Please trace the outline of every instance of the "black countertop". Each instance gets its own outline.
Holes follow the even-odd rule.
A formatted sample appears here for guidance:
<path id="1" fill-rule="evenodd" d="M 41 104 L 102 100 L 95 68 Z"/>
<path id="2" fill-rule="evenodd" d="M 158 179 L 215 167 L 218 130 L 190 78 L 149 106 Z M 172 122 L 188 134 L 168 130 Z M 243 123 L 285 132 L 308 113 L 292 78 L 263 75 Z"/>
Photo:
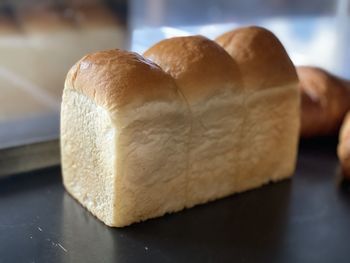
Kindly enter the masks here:
<path id="1" fill-rule="evenodd" d="M 319 262 L 350 262 L 350 187 L 344 183 L 340 184 L 338 166 L 335 150 L 335 140 L 303 142 L 300 151 L 296 174 L 292 180 L 288 180 L 187 210 L 120 229 L 109 228 L 97 220 L 66 193 L 63 189 L 59 167 L 14 176 L 0 180 L 0 262 L 154 262 Z"/>

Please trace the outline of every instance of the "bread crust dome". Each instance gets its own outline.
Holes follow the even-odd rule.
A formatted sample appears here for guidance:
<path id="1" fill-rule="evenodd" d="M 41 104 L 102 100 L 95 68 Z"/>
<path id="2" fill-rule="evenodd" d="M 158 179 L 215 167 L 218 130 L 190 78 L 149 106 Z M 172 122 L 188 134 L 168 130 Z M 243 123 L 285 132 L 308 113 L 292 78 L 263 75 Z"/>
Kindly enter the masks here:
<path id="1" fill-rule="evenodd" d="M 207 98 L 219 91 L 216 89 L 224 88 L 231 86 L 232 89 L 241 89 L 241 80 L 237 65 L 225 50 L 216 43 L 202 36 L 198 36 L 178 37 L 162 40 L 147 50 L 143 55 L 157 64 L 166 72 L 173 76 L 181 90 L 190 104 L 194 103 L 203 98 Z"/>
<path id="2" fill-rule="evenodd" d="M 294 66 L 282 44 L 274 34 L 268 30 L 257 26 L 251 26 L 247 27 L 244 27 L 225 33 L 214 40 L 225 49 L 233 58 L 237 63 L 242 76 L 246 89 L 263 89 L 267 88 L 287 85 L 298 81 L 296 72 Z"/>
<path id="3" fill-rule="evenodd" d="M 73 66 L 68 73 L 65 84 L 66 88 L 71 88 L 86 95 L 92 99 L 98 104 L 112 111 L 125 107 L 136 107 L 145 103 L 156 100 L 165 101 L 172 101 L 178 97 L 178 91 L 175 82 L 172 77 L 164 72 L 159 66 L 137 54 L 137 53 L 115 49 L 113 50 L 103 51 L 90 54 L 84 57 Z"/>

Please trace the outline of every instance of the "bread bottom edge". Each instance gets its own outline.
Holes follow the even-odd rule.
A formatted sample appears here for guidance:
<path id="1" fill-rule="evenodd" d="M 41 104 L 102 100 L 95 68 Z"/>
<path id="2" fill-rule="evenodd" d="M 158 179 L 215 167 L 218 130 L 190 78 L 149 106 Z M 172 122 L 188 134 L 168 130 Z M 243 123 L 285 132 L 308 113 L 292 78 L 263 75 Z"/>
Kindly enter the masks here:
<path id="1" fill-rule="evenodd" d="M 118 222 L 111 222 L 100 216 L 94 211 L 86 206 L 83 202 L 81 202 L 77 196 L 64 184 L 65 188 L 67 192 L 73 199 L 79 203 L 88 211 L 95 217 L 101 221 L 106 225 L 110 227 L 120 228 L 125 227 L 152 219 L 158 218 L 164 216 L 168 214 L 172 214 L 178 212 L 195 207 L 195 206 L 204 205 L 211 202 L 216 201 L 237 194 L 254 190 L 268 184 L 273 183 L 277 183 L 284 180 L 292 178 L 292 175 L 285 175 L 277 178 L 264 178 L 263 180 L 253 181 L 255 183 L 245 185 L 241 188 L 236 188 L 233 192 L 217 196 L 213 198 L 203 200 L 203 201 L 189 205 L 177 208 L 171 211 L 162 212 L 148 215 L 141 218 L 136 219 L 131 218 L 128 220 L 120 220 L 124 223 Z"/>

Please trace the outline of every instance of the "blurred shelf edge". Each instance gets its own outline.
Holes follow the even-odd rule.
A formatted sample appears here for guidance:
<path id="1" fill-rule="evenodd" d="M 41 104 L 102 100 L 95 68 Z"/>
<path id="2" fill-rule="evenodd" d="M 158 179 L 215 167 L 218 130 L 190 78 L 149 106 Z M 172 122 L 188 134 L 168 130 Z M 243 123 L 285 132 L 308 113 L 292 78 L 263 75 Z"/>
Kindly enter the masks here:
<path id="1" fill-rule="evenodd" d="M 60 164 L 59 139 L 59 113 L 49 113 L 44 115 L 18 120 L 1 121 L 0 130 L 0 177 L 11 175 L 56 165 Z"/>
<path id="2" fill-rule="evenodd" d="M 59 140 L 55 138 L 54 140 L 46 141 L 30 144 L 13 147 L 8 148 L 0 149 L 0 178 L 3 177 L 13 175 L 18 173 L 25 172 L 47 167 L 55 166 L 60 164 L 60 159 Z"/>

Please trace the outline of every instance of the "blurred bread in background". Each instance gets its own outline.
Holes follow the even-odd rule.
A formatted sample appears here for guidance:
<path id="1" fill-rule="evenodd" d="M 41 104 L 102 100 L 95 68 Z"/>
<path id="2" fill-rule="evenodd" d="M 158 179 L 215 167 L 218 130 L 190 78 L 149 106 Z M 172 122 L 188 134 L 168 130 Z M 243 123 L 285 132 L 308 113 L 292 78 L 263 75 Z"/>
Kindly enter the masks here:
<path id="1" fill-rule="evenodd" d="M 4 121 L 10 119 L 14 119 L 23 118 L 27 116 L 37 115 L 43 112 L 48 112 L 53 110 L 59 106 L 58 101 L 46 93 L 45 88 L 41 89 L 35 86 L 29 79 L 34 75 L 36 70 L 33 49 L 30 47 L 34 45 L 27 42 L 24 32 L 11 12 L 6 12 L 0 10 L 0 87 L 1 91 L 0 102 L 0 121 Z"/>
<path id="2" fill-rule="evenodd" d="M 11 17 L 12 16 L 7 15 L 3 13 L 0 13 L 0 33 L 1 35 L 12 34 L 18 31 L 18 26 L 15 22 Z"/>
<path id="3" fill-rule="evenodd" d="M 0 118 L 13 118 L 20 116 L 31 115 L 52 110 L 58 112 L 66 73 L 74 62 L 84 55 L 94 51 L 117 48 L 125 48 L 127 41 L 125 22 L 103 1 L 67 1 L 63 4 L 51 1 L 21 1 L 0 10 L 0 89 L 6 89 L 6 96 L 1 99 L 0 110 Z"/>
<path id="4" fill-rule="evenodd" d="M 301 111 L 301 137 L 306 138 L 322 136 L 336 135 L 341 125 L 347 111 L 350 110 L 350 82 L 338 78 L 329 73 L 321 68 L 304 66 L 296 67 L 300 82 L 299 86 L 301 91 L 302 100 Z"/>

